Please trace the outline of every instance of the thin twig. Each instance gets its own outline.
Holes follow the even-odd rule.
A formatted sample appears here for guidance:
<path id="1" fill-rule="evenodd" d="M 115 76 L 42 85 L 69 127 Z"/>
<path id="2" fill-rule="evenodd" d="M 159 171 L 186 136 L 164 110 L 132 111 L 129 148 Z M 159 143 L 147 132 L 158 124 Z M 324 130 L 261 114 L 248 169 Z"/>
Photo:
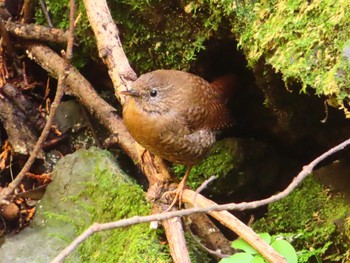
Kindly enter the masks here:
<path id="1" fill-rule="evenodd" d="M 194 234 L 190 228 L 189 226 L 187 229 L 187 230 L 190 234 L 194 241 L 204 250 L 210 254 L 215 256 L 219 258 L 225 258 L 230 256 L 232 255 L 222 253 L 219 251 L 215 251 L 207 247 L 201 242 L 200 238 L 199 238 Z"/>
<path id="2" fill-rule="evenodd" d="M 195 195 L 193 201 L 193 206 L 196 207 L 196 200 L 199 193 L 205 189 L 208 185 L 209 184 L 216 179 L 216 176 L 211 176 L 211 177 L 203 182 L 196 190 Z"/>
<path id="3" fill-rule="evenodd" d="M 67 62 L 67 66 L 69 69 L 71 58 L 72 60 L 73 54 L 74 36 L 75 16 L 75 0 L 70 0 L 70 15 L 69 20 L 70 18 L 69 35 L 67 44 L 66 55 L 65 57 Z"/>
<path id="4" fill-rule="evenodd" d="M 50 16 L 47 10 L 46 4 L 45 4 L 44 0 L 39 0 L 42 10 L 49 26 L 52 28 L 53 26 L 53 24 Z"/>
<path id="5" fill-rule="evenodd" d="M 234 210 L 241 210 L 253 209 L 279 200 L 285 197 L 289 194 L 311 173 L 315 166 L 328 157 L 337 152 L 343 149 L 350 144 L 350 139 L 347 140 L 332 148 L 315 159 L 310 163 L 303 167 L 302 171 L 297 175 L 286 189 L 279 193 L 268 198 L 257 201 L 249 202 L 243 202 L 238 204 L 232 203 L 221 205 L 217 205 L 201 208 L 194 208 L 171 212 L 146 216 L 135 216 L 131 218 L 108 223 L 101 224 L 95 223 L 92 225 L 80 235 L 56 257 L 51 263 L 63 262 L 64 258 L 74 251 L 76 247 L 94 233 L 115 228 L 124 227 L 136 224 L 154 221 L 160 221 L 175 217 L 180 217 L 196 213 L 208 213 L 213 211 Z M 184 196 L 186 191 L 191 191 L 186 189 L 184 192 Z"/>
<path id="6" fill-rule="evenodd" d="M 30 155 L 28 159 L 21 170 L 17 176 L 9 185 L 9 186 L 3 189 L 0 194 L 0 205 L 4 204 L 8 204 L 7 198 L 18 186 L 25 176 L 25 175 L 30 169 L 36 158 L 36 157 L 40 150 L 50 131 L 57 108 L 64 94 L 65 90 L 65 83 L 67 78 L 69 74 L 69 70 L 65 70 L 58 80 L 57 89 L 54 100 L 51 106 L 49 115 L 47 121 L 43 130 Z M 74 21 L 70 25 L 69 35 L 66 54 L 66 69 L 69 69 L 70 63 L 72 56 L 72 52 L 74 37 L 74 22 L 75 4 L 74 0 L 71 0 L 71 8 L 70 19 Z"/>

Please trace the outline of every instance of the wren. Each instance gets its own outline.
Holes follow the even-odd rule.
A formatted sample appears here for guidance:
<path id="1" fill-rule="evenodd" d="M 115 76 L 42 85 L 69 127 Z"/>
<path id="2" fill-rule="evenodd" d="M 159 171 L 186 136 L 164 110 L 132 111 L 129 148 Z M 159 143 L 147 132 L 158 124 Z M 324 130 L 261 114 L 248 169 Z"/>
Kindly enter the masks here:
<path id="1" fill-rule="evenodd" d="M 200 161 L 207 155 L 215 141 L 215 131 L 230 125 L 231 121 L 229 113 L 226 107 L 226 98 L 222 88 L 217 85 L 210 83 L 198 76 L 185 72 L 174 70 L 156 70 L 140 76 L 132 85 L 131 89 L 121 92 L 127 96 L 123 109 L 123 119 L 128 130 L 134 139 L 140 144 L 152 153 L 174 163 L 185 164 L 188 168 L 184 178 L 179 185 L 176 197 L 179 197 L 178 192 L 180 192 L 180 202 L 182 190 L 192 166 Z"/>

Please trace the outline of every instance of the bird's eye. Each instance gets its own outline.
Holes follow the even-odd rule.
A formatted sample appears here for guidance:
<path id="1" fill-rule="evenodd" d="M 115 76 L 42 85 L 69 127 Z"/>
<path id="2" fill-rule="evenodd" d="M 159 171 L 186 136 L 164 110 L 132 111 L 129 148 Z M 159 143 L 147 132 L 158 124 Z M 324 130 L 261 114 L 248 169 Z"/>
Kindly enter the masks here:
<path id="1" fill-rule="evenodd" d="M 150 91 L 150 96 L 152 97 L 156 97 L 157 95 L 157 90 L 154 89 Z"/>

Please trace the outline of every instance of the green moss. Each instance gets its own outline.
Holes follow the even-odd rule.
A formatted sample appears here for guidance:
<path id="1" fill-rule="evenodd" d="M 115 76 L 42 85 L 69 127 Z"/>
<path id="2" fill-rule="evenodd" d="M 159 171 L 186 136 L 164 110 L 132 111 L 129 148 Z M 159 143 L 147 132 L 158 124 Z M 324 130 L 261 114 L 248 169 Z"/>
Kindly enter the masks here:
<path id="1" fill-rule="evenodd" d="M 342 197 L 331 194 L 331 192 L 318 183 L 310 176 L 304 181 L 300 187 L 285 198 L 268 206 L 268 212 L 266 216 L 255 223 L 253 228 L 258 232 L 268 232 L 271 234 L 279 234 L 288 238 L 298 253 L 299 262 L 309 262 L 311 257 L 337 262 L 345 261 L 347 258 L 346 252 L 349 248 L 345 234 L 342 234 L 340 225 L 344 225 L 346 216 L 349 211 L 349 207 L 345 203 Z"/>
<path id="2" fill-rule="evenodd" d="M 258 61 L 262 60 L 271 65 L 276 71 L 281 73 L 286 84 L 298 82 L 302 85 L 302 91 L 306 92 L 307 88 L 311 88 L 318 95 L 326 95 L 329 99 L 330 104 L 342 108 L 349 118 L 350 111 L 344 106 L 350 101 L 349 82 L 349 56 L 344 60 L 343 51 L 350 39 L 350 3 L 346 0 L 337 1 L 327 0 L 304 1 L 298 0 L 243 1 L 224 1 L 207 0 L 203 1 L 193 1 L 189 4 L 195 17 L 200 12 L 205 13 L 210 24 L 220 24 L 212 29 L 215 31 L 223 21 L 229 21 L 232 31 L 239 43 L 239 47 L 243 50 L 251 67 L 255 66 Z"/>
<path id="3" fill-rule="evenodd" d="M 65 222 L 67 225 L 74 226 L 77 235 L 84 231 L 94 222 L 102 223 L 109 222 L 138 215 L 147 215 L 151 213 L 150 205 L 145 198 L 145 194 L 139 185 L 122 173 L 116 165 L 108 152 L 93 147 L 88 150 L 79 151 L 68 157 L 67 162 L 59 162 L 55 169 L 59 169 L 60 173 L 75 178 L 79 173 L 79 179 L 73 179 L 64 184 L 68 186 L 74 184 L 74 191 L 64 197 L 56 211 L 46 212 L 46 219 L 55 220 L 59 223 Z M 168 248 L 160 243 L 160 230 L 150 229 L 149 224 L 145 223 L 96 233 L 83 242 L 69 258 L 68 262 L 171 262 Z"/>
<path id="4" fill-rule="evenodd" d="M 315 89 L 316 94 L 328 96 L 336 101 L 339 107 L 344 108 L 344 102 L 349 100 L 350 96 L 348 88 L 349 71 L 343 70 L 342 54 L 345 43 L 350 39 L 350 3 L 345 0 L 340 1 L 322 0 L 311 1 L 289 0 L 277 0 L 273 1 L 261 1 L 250 6 L 250 13 L 247 17 L 244 29 L 238 28 L 233 24 L 233 30 L 241 32 L 238 42 L 246 54 L 250 65 L 254 65 L 259 59 L 265 59 L 267 63 L 272 65 L 277 71 L 282 73 L 285 81 L 300 81 L 304 92 L 309 86 Z M 338 77 L 340 71 L 344 72 L 342 78 Z M 346 87 L 341 82 L 346 79 Z"/>
<path id="5" fill-rule="evenodd" d="M 349 84 L 349 58 L 344 60 L 343 51 L 350 39 L 350 2 L 346 0 L 335 1 L 329 0 L 304 1 L 298 0 L 242 1 L 218 1 L 214 0 L 192 1 L 180 1 L 174 2 L 150 0 L 146 1 L 138 0 L 109 0 L 109 7 L 121 33 L 123 47 L 133 67 L 139 72 L 149 71 L 158 68 L 170 68 L 188 70 L 191 64 L 196 58 L 197 54 L 205 48 L 205 41 L 211 38 L 227 38 L 230 30 L 239 43 L 240 47 L 246 55 L 249 64 L 252 68 L 259 60 L 263 60 L 281 73 L 287 84 L 291 82 L 300 82 L 303 92 L 312 87 L 317 95 L 326 95 L 329 99 L 330 104 L 342 108 L 350 118 L 350 111 L 344 107 L 350 101 Z M 76 32 L 76 39 L 80 46 L 77 50 L 79 54 L 77 61 L 81 65 L 91 57 L 97 57 L 93 34 L 89 27 L 82 1 L 78 1 L 78 14 L 82 15 L 77 25 Z M 68 0 L 54 0 L 47 3 L 55 25 L 62 28 L 68 28 Z M 38 23 L 44 23 L 42 12 L 38 11 L 36 16 Z"/>
<path id="6" fill-rule="evenodd" d="M 222 28 L 226 28 L 226 35 L 228 31 L 228 28 L 225 23 L 221 23 L 223 18 L 220 12 L 215 9 L 211 10 L 204 9 L 199 11 L 200 7 L 194 14 L 194 9 L 185 1 L 172 2 L 151 0 L 147 1 L 137 0 L 125 1 L 127 0 L 110 0 L 108 2 L 112 15 L 116 22 L 121 33 L 123 47 L 134 69 L 139 72 L 144 72 L 160 68 L 168 68 L 188 70 L 191 62 L 195 60 L 198 53 L 205 48 L 204 42 L 211 37 L 214 33 Z M 76 28 L 76 39 L 79 44 L 79 49 L 77 49 L 79 60 L 78 61 L 82 66 L 90 57 L 96 58 L 96 47 L 93 34 L 89 26 L 82 1 L 77 1 L 78 12 L 81 16 Z M 47 5 L 53 20 L 54 26 L 61 28 L 68 28 L 68 0 L 54 0 L 48 2 Z M 37 22 L 42 24 L 46 23 L 43 15 L 39 7 L 36 16 Z"/>
<path id="7" fill-rule="evenodd" d="M 169 262 L 169 256 L 166 249 L 159 250 L 159 242 L 156 231 L 149 228 L 147 223 L 142 225 L 136 225 L 126 228 L 118 229 L 95 235 L 87 240 L 80 249 L 82 257 L 82 262 L 110 262 L 113 254 L 113 262 Z M 150 205 L 146 202 L 144 193 L 140 186 L 127 182 L 115 181 L 114 175 L 108 171 L 104 170 L 103 167 L 97 167 L 95 171 L 92 171 L 99 179 L 98 183 L 87 185 L 87 189 L 80 194 L 88 197 L 93 200 L 94 205 L 89 210 L 93 211 L 94 216 L 92 222 L 108 222 L 137 215 L 150 215 Z M 85 226 L 80 230 L 84 230 Z"/>
<path id="8" fill-rule="evenodd" d="M 87 17 L 83 1 L 79 0 L 80 1 L 76 1 L 76 17 L 79 17 L 75 26 L 75 32 L 74 30 L 75 37 L 74 41 L 79 47 L 74 46 L 74 52 L 73 63 L 76 67 L 80 68 L 84 66 L 91 58 L 96 58 L 98 57 L 95 37 L 90 27 Z M 69 29 L 69 0 L 53 0 L 51 1 L 46 1 L 46 5 L 52 21 L 54 27 L 64 29 Z M 35 17 L 36 23 L 40 24 L 47 25 L 46 20 L 41 8 L 39 6 L 39 2 L 37 2 Z M 62 48 L 60 46 L 60 51 Z"/>
<path id="9" fill-rule="evenodd" d="M 198 52 L 204 49 L 204 42 L 211 34 L 215 28 L 211 25 L 202 23 L 204 19 L 203 15 L 194 19 L 191 13 L 189 13 L 186 7 L 186 1 L 171 2 L 167 1 L 148 1 L 134 0 L 132 1 L 110 1 L 111 8 L 113 16 L 117 22 L 122 34 L 123 47 L 129 59 L 136 71 L 143 72 L 159 68 L 188 69 L 191 61 L 195 60 Z"/>

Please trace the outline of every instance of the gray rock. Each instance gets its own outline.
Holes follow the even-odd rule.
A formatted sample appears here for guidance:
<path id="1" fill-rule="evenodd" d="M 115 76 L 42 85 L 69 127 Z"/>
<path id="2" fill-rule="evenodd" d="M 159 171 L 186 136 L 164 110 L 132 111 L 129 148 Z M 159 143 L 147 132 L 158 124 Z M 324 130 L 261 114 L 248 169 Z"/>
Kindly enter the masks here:
<path id="1" fill-rule="evenodd" d="M 117 220 L 117 213 L 113 209 L 125 210 L 122 216 L 129 217 L 131 213 L 142 214 L 142 211 L 132 211 L 129 200 L 135 203 L 135 207 L 143 207 L 144 213 L 148 213 L 143 191 L 131 181 L 118 167 L 108 152 L 93 147 L 88 150 L 81 150 L 66 156 L 59 161 L 54 169 L 53 178 L 43 198 L 37 206 L 37 213 L 30 227 L 26 228 L 18 234 L 7 237 L 0 249 L 0 262 L 19 262 L 23 263 L 30 262 L 49 262 L 78 235 L 76 231 L 82 231 L 95 221 L 103 222 Z M 85 262 L 84 257 L 89 259 L 96 252 L 102 255 L 104 251 L 109 251 L 108 244 L 114 244 L 112 249 L 116 249 L 114 236 L 106 231 L 99 236 L 108 240 L 104 243 L 102 242 L 87 246 L 91 251 L 84 249 L 86 255 L 82 256 L 79 250 L 69 257 L 69 262 Z M 147 236 L 153 238 L 152 243 L 156 244 L 154 235 L 146 233 L 139 236 L 143 239 Z M 136 196 L 136 198 L 129 196 L 123 192 L 130 187 L 135 190 L 126 191 Z M 133 228 L 123 231 L 114 230 L 113 233 L 126 233 Z M 123 256 L 117 256 L 112 262 L 126 262 L 117 260 Z M 118 202 L 118 195 L 125 200 Z M 121 236 L 116 236 L 116 240 L 122 240 Z M 142 232 L 149 231 L 148 226 L 144 225 L 146 230 Z M 148 249 L 143 249 L 144 253 L 149 253 Z M 90 262 L 98 262 L 97 258 Z M 88 240 L 94 242 L 91 236 Z M 126 241 L 131 246 L 132 241 Z M 121 249 L 124 254 L 127 249 Z M 112 202 L 119 203 L 119 207 Z"/>

